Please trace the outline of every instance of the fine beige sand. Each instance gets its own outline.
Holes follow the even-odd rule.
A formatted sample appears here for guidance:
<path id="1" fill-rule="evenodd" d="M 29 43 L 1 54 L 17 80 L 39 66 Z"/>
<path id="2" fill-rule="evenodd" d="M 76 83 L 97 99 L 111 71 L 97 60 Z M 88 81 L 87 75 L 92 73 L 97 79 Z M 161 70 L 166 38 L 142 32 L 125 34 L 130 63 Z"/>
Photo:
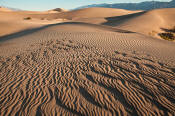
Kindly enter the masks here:
<path id="1" fill-rule="evenodd" d="M 68 11 L 64 9 L 58 8 L 42 12 L 34 11 L 12 11 L 6 8 L 0 8 L 0 27 L 1 25 L 0 32 L 0 36 L 3 36 L 11 34 L 25 30 L 43 26 L 49 24 L 53 24 L 55 23 L 68 21 L 70 20 L 80 22 L 93 23 L 98 24 L 106 21 L 105 18 L 108 17 L 118 16 L 125 15 L 133 13 L 139 12 L 141 11 L 129 11 L 120 9 L 102 8 L 89 8 L 72 11 Z M 29 20 L 24 20 L 25 18 L 29 18 L 28 17 L 32 18 Z"/>
<path id="2" fill-rule="evenodd" d="M 105 18 L 107 19 L 106 22 L 104 22 L 101 24 L 108 25 L 119 28 L 132 31 L 137 32 L 151 36 L 159 38 L 157 34 L 163 32 L 167 29 L 170 29 L 175 26 L 175 8 L 169 8 L 165 9 L 157 9 L 149 11 L 144 11 L 127 15 L 112 17 Z M 101 23 L 100 21 L 99 23 Z"/>
<path id="3" fill-rule="evenodd" d="M 24 30 L 31 29 L 38 27 L 44 26 L 45 25 L 57 23 L 65 21 L 66 19 L 65 20 L 60 18 L 55 18 L 55 15 L 60 14 L 58 13 L 66 12 L 66 10 L 57 8 L 52 10 L 40 12 L 38 11 L 12 11 L 6 8 L 1 7 L 0 10 L 0 37 L 7 35 L 8 35 L 19 32 Z M 24 18 L 29 18 L 30 16 L 30 19 L 26 19 Z"/>
<path id="4" fill-rule="evenodd" d="M 0 11 L 3 12 L 10 12 L 13 11 L 7 8 L 1 7 L 0 5 Z"/>
<path id="5" fill-rule="evenodd" d="M 29 16 L 37 18 L 32 23 L 28 20 L 23 24 L 29 24 L 30 28 L 26 27 L 20 31 L 13 31 L 0 37 L 0 115 L 26 115 L 30 116 L 37 115 L 84 115 L 88 116 L 95 115 L 141 116 L 171 116 L 175 115 L 175 43 L 170 41 L 163 40 L 152 37 L 140 32 L 115 27 L 111 25 L 90 23 L 92 19 L 109 17 L 109 14 L 105 16 L 91 17 L 90 13 L 88 18 L 86 13 L 85 16 L 76 14 L 76 18 L 71 21 L 66 17 L 58 17 L 61 19 L 67 19 L 66 23 L 60 20 L 57 24 L 55 17 L 63 15 L 62 13 L 40 13 L 32 12 L 32 15 L 23 11 L 11 13 L 14 15 L 24 17 Z M 43 17 L 48 18 L 53 24 L 46 23 L 42 25 L 39 20 Z M 89 23 L 81 21 L 77 22 L 84 18 L 89 19 Z M 146 15 L 142 11 L 130 11 L 139 13 Z M 68 13 L 78 11 L 65 11 L 65 16 Z M 0 13 L 8 18 L 7 13 Z M 10 23 L 8 29 L 12 28 Z M 122 15 L 126 16 L 126 14 L 120 14 Z M 22 19 L 20 23 L 22 26 Z M 7 25 L 2 22 L 1 24 Z"/>

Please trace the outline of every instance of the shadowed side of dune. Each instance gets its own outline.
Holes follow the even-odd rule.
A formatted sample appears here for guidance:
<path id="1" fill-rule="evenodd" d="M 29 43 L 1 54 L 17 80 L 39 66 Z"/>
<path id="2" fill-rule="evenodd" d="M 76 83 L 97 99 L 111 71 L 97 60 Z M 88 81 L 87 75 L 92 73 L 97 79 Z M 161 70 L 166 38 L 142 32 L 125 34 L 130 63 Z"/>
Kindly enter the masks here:
<path id="1" fill-rule="evenodd" d="M 59 26 L 74 25 L 75 27 L 77 26 L 81 26 L 85 27 L 83 26 L 87 27 L 85 26 L 92 28 L 92 32 L 93 32 L 93 28 L 96 28 L 100 30 L 115 32 L 124 33 L 133 33 L 135 32 L 120 29 L 114 28 L 107 26 L 103 26 L 94 24 L 90 24 L 81 22 L 67 22 L 63 23 L 52 24 L 44 26 L 38 28 L 28 29 L 22 31 L 7 35 L 3 36 L 0 37 L 0 42 L 11 40 L 17 38 L 24 36 L 29 35 L 36 32 L 40 31 L 44 29 L 46 29 L 50 27 L 58 26 L 59 28 Z M 75 31 L 76 30 L 72 30 L 72 28 L 68 29 L 71 31 Z M 60 30 L 62 29 L 58 30 L 58 31 L 62 31 Z M 86 31 L 85 29 L 84 31 Z"/>
<path id="2" fill-rule="evenodd" d="M 146 14 L 146 11 L 142 11 L 144 12 L 141 12 L 130 14 L 120 16 L 110 17 L 105 18 L 107 21 L 101 24 L 104 25 L 113 26 L 117 26 L 121 24 L 121 23 L 136 17 L 144 14 L 145 12 Z"/>
<path id="3" fill-rule="evenodd" d="M 0 38 L 0 42 L 6 41 L 20 37 L 28 35 L 41 30 L 47 28 L 51 26 L 58 25 L 60 24 L 50 24 L 52 25 L 43 26 L 38 28 L 28 29 L 14 33 L 8 35 L 2 36 Z"/>
<path id="4" fill-rule="evenodd" d="M 175 21 L 175 9 L 173 8 L 168 8 L 164 9 L 156 9 L 148 11 L 144 11 L 142 12 L 125 15 L 121 16 L 111 17 L 106 18 L 107 21 L 101 24 L 106 25 L 116 27 L 121 29 L 128 30 L 144 34 L 144 35 L 148 35 L 153 37 L 160 38 L 159 33 L 161 33 L 163 32 L 162 28 L 169 28 L 169 29 L 173 28 L 175 24 L 174 19 Z"/>

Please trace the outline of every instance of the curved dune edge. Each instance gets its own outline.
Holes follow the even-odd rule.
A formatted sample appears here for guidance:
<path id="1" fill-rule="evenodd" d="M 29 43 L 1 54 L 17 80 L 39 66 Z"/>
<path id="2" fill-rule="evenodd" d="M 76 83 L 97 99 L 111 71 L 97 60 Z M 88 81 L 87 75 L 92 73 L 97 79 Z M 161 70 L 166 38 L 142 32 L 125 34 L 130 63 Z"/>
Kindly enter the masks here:
<path id="1" fill-rule="evenodd" d="M 5 12 L 5 10 L 4 8 L 0 8 L 0 27 L 1 25 L 0 32 L 0 36 L 4 36 L 27 29 L 29 29 L 43 26 L 44 25 L 52 24 L 56 23 L 63 22 L 71 20 L 84 19 L 88 18 L 90 24 L 92 19 L 95 18 L 94 20 L 94 22 L 98 22 L 100 21 L 96 21 L 96 18 L 101 18 L 98 20 L 105 20 L 104 17 L 108 17 L 124 15 L 134 13 L 139 11 L 129 11 L 120 9 L 104 8 L 88 8 L 79 10 L 69 11 L 63 10 L 65 9 L 58 8 L 47 11 L 17 11 Z"/>
<path id="2" fill-rule="evenodd" d="M 111 17 L 106 18 L 106 22 L 102 22 L 102 24 L 107 25 L 113 26 L 116 27 L 123 29 L 137 32 L 142 33 L 146 35 L 152 36 L 155 37 L 160 38 L 158 35 L 159 33 L 164 32 L 165 29 L 169 29 L 175 26 L 175 21 L 174 23 L 175 17 L 175 8 L 165 8 L 163 9 L 158 9 L 147 11 L 140 12 L 126 15 L 121 16 Z"/>
<path id="3" fill-rule="evenodd" d="M 165 54 L 167 60 L 174 57 L 172 53 L 175 48 L 173 43 L 165 41 L 157 40 L 135 33 L 129 33 L 111 30 L 111 29 L 99 26 L 80 23 L 67 23 L 63 24 L 54 25 L 20 36 L 13 37 L 7 41 L 1 42 L 0 47 L 0 102 L 0 115 L 122 115 L 175 115 L 175 107 L 174 98 L 175 94 L 174 90 L 175 86 L 175 68 L 171 63 L 171 67 L 157 59 L 154 59 L 148 52 L 156 50 L 152 54 L 157 54 L 160 48 L 162 56 Z M 143 49 L 145 53 L 139 52 L 139 48 Z M 166 56 L 166 51 L 169 51 L 170 56 Z M 73 28 L 72 32 L 69 31 Z"/>
<path id="4" fill-rule="evenodd" d="M 95 8 L 88 8 L 70 11 L 65 11 L 64 9 L 60 9 L 60 8 L 42 12 L 36 11 L 13 11 L 7 12 L 5 8 L 0 8 L 0 25 L 1 27 L 0 32 L 0 36 L 3 36 L 27 29 L 38 27 L 49 24 L 53 24 L 55 23 L 69 21 L 84 22 L 93 24 L 106 25 L 111 26 L 130 31 L 132 31 L 144 34 L 150 36 L 155 37 L 160 39 L 160 38 L 159 34 L 165 32 L 165 30 L 170 29 L 175 26 L 175 8 L 155 9 L 156 10 L 144 11 L 132 11 L 120 9 L 108 8 L 99 8 L 93 7 Z M 29 20 L 25 19 L 29 18 Z"/>

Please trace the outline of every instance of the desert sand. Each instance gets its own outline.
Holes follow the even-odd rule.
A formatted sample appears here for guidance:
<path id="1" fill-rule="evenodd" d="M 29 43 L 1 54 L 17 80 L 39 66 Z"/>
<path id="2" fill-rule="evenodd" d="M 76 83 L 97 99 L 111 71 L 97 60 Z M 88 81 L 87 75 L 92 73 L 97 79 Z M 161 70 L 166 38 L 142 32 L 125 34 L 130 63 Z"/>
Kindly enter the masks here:
<path id="1" fill-rule="evenodd" d="M 134 12 L 129 14 L 129 13 L 125 15 L 113 16 L 109 17 L 105 17 L 105 20 L 91 20 L 93 21 L 89 23 L 91 23 L 95 22 L 95 24 L 99 24 L 106 25 L 122 29 L 127 30 L 144 34 L 150 36 L 158 38 L 160 38 L 158 35 L 158 33 L 164 32 L 167 29 L 169 29 L 175 26 L 175 8 L 167 8 L 165 9 L 158 9 L 147 11 L 134 11 Z"/>
<path id="2" fill-rule="evenodd" d="M 63 9 L 55 9 L 47 11 L 40 12 L 38 11 L 13 11 L 9 10 L 6 8 L 0 8 L 0 27 L 1 25 L 0 32 L 0 36 L 10 35 L 11 34 L 19 32 L 24 30 L 31 29 L 43 26 L 45 25 L 52 24 L 60 22 L 61 22 L 65 19 L 57 18 L 54 17 L 60 13 L 65 12 L 67 11 Z M 26 19 L 26 18 L 30 18 L 31 19 Z"/>
<path id="3" fill-rule="evenodd" d="M 57 13 L 24 11 L 0 12 L 1 17 L 0 22 L 1 29 L 0 46 L 0 115 L 29 115 L 27 116 L 40 115 L 95 115 L 144 116 L 144 115 L 151 116 L 171 116 L 175 115 L 175 43 L 170 41 L 163 40 L 147 34 L 139 30 L 146 29 L 138 26 L 135 30 L 130 24 L 136 24 L 149 19 L 150 21 L 150 29 L 154 28 L 152 21 L 156 21 L 148 18 L 151 13 L 157 13 L 167 20 L 165 27 L 172 24 L 175 17 L 171 15 L 173 9 L 163 9 L 152 11 L 129 11 L 118 9 L 91 8 L 72 11 L 66 11 Z M 109 17 L 117 17 L 122 19 L 122 21 L 112 19 L 112 22 L 106 22 Z M 31 17 L 31 20 L 24 20 L 25 17 Z M 98 13 L 107 10 L 104 14 Z M 158 25 L 156 28 L 160 27 L 164 25 Z M 167 11 L 170 15 L 166 14 Z M 15 26 L 17 24 L 20 26 Z"/>

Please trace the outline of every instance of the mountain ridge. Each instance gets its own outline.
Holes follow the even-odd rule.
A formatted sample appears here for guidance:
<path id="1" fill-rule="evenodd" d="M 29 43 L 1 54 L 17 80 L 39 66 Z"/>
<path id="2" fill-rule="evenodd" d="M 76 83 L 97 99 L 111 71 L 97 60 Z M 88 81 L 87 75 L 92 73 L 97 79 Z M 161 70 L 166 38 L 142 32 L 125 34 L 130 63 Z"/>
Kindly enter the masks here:
<path id="1" fill-rule="evenodd" d="M 101 4 L 95 4 L 83 6 L 75 8 L 76 9 L 80 9 L 93 7 L 97 7 L 112 8 L 116 8 L 130 10 L 149 10 L 163 8 L 175 8 L 175 0 L 173 0 L 169 2 L 153 1 L 148 1 L 137 3 L 117 3 L 109 4 L 105 3 Z"/>

